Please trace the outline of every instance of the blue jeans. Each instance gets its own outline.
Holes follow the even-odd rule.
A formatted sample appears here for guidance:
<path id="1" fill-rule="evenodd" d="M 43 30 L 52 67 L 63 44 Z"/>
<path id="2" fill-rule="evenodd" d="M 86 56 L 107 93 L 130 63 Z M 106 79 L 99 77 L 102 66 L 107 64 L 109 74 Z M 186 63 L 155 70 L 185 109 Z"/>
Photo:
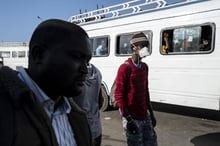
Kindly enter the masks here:
<path id="1" fill-rule="evenodd" d="M 132 135 L 132 133 L 125 129 L 126 133 L 127 142 L 128 146 L 157 146 L 157 139 L 156 132 L 155 132 L 153 127 L 152 124 L 150 116 L 147 116 L 145 120 L 141 121 L 139 120 L 135 120 L 136 123 L 139 129 L 139 133 L 134 135 L 133 133 Z"/>

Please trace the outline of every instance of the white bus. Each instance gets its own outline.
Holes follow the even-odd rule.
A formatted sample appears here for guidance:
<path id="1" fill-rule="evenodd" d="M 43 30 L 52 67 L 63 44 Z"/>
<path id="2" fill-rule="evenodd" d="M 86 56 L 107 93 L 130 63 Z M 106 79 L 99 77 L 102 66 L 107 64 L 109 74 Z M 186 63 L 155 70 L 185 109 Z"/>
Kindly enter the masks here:
<path id="1" fill-rule="evenodd" d="M 199 108 L 215 110 L 220 111 L 220 0 L 178 0 L 170 2 L 169 0 L 132 0 L 132 1 L 72 16 L 69 19 L 70 22 L 75 23 L 83 27 L 87 32 L 91 39 L 93 57 L 91 61 L 94 64 L 101 70 L 103 77 L 103 88 L 106 92 L 105 100 L 103 98 L 102 110 L 106 109 L 108 105 L 111 105 L 110 96 L 110 91 L 118 69 L 119 65 L 123 63 L 131 54 L 129 43 L 131 36 L 135 33 L 140 32 L 144 32 L 150 41 L 150 55 L 142 60 L 149 65 L 149 84 L 151 100 L 157 102 Z M 105 48 L 101 50 L 100 44 L 104 44 Z M 99 51 L 95 50 L 99 47 Z"/>

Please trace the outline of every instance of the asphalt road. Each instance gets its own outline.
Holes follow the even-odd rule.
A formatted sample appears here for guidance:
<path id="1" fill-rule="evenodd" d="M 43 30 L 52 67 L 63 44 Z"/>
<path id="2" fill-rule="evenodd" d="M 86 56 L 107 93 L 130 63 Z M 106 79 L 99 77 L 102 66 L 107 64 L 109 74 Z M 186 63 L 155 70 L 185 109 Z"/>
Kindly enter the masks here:
<path id="1" fill-rule="evenodd" d="M 155 129 L 157 133 L 158 141 L 158 146 L 220 146 L 220 112 L 211 111 L 196 109 L 179 107 L 175 106 L 165 105 L 158 104 L 160 105 L 154 105 L 155 109 L 155 114 L 157 121 L 157 125 Z M 103 131 L 102 146 L 126 146 L 126 141 L 125 134 L 123 130 L 119 114 L 117 110 L 110 110 L 101 113 L 102 117 L 102 125 Z"/>

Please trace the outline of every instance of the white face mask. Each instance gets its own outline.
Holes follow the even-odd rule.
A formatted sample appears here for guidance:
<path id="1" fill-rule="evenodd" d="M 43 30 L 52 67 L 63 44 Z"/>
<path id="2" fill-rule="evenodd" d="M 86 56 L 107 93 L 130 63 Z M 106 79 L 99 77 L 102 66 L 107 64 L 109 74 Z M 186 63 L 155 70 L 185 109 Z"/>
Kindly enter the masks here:
<path id="1" fill-rule="evenodd" d="M 143 58 L 150 55 L 150 52 L 149 52 L 147 47 L 144 47 L 142 48 L 138 51 L 139 53 L 140 58 Z"/>

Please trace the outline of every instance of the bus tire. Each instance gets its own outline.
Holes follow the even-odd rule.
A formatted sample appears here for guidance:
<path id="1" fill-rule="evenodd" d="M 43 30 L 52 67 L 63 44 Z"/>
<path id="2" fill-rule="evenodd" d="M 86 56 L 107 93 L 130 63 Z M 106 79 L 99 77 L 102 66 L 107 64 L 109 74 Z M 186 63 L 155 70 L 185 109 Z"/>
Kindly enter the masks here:
<path id="1" fill-rule="evenodd" d="M 109 103 L 109 98 L 106 91 L 104 86 L 102 84 L 101 89 L 99 95 L 99 108 L 101 112 L 102 110 L 102 112 L 108 109 Z"/>

